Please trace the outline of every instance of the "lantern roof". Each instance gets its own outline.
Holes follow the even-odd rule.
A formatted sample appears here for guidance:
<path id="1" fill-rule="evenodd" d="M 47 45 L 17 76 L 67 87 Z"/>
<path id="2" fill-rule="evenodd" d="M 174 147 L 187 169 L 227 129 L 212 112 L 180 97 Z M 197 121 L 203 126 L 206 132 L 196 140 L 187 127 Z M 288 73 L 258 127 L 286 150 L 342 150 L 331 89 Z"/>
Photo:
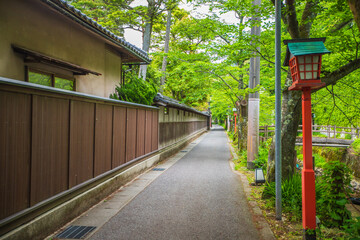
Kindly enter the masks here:
<path id="1" fill-rule="evenodd" d="M 285 60 L 283 65 L 288 67 L 289 63 L 290 57 L 291 54 L 295 56 L 305 55 L 316 54 L 326 54 L 331 52 L 325 47 L 324 43 L 326 38 L 311 38 L 309 39 L 302 39 L 284 40 L 284 44 L 287 45 L 287 50 Z"/>

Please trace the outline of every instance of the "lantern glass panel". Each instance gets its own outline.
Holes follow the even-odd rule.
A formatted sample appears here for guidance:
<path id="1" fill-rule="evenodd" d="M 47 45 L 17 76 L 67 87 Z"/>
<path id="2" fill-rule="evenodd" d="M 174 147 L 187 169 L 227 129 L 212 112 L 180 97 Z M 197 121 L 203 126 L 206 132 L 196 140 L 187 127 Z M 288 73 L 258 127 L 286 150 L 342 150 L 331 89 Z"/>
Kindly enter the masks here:
<path id="1" fill-rule="evenodd" d="M 312 72 L 306 72 L 306 80 L 309 80 L 313 79 L 312 74 Z"/>
<path id="2" fill-rule="evenodd" d="M 300 72 L 300 79 L 304 79 L 304 72 Z"/>
<path id="3" fill-rule="evenodd" d="M 313 57 L 313 62 L 315 63 L 319 63 L 319 57 L 320 56 L 316 55 L 314 56 Z"/>
<path id="4" fill-rule="evenodd" d="M 304 62 L 304 56 L 298 56 L 298 58 L 299 64 L 303 64 Z"/>
<path id="5" fill-rule="evenodd" d="M 318 75 L 319 73 L 320 65 L 318 64 L 314 64 L 314 71 L 315 69 L 314 75 L 314 79 L 317 79 L 321 77 Z"/>
<path id="6" fill-rule="evenodd" d="M 299 69 L 300 71 L 304 71 L 304 65 L 299 65 Z"/>
<path id="7" fill-rule="evenodd" d="M 306 71 L 312 71 L 312 64 L 306 64 Z"/>
<path id="8" fill-rule="evenodd" d="M 312 57 L 313 56 L 310 55 L 306 56 L 305 60 L 306 58 L 305 62 L 306 64 L 311 63 L 312 63 Z"/>

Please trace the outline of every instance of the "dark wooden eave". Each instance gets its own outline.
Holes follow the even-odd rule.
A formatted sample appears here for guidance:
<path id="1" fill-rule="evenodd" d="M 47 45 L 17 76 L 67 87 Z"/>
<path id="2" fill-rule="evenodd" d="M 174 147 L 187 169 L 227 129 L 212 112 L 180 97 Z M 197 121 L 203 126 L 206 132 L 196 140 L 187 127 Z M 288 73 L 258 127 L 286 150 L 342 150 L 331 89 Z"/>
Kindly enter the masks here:
<path id="1" fill-rule="evenodd" d="M 14 51 L 24 55 L 24 60 L 28 62 L 38 62 L 51 65 L 65 69 L 69 71 L 73 72 L 74 75 L 80 75 L 93 74 L 97 76 L 101 75 L 101 73 L 95 72 L 72 63 L 71 63 L 42 54 L 25 48 L 14 45 L 11 46 L 14 50 Z"/>

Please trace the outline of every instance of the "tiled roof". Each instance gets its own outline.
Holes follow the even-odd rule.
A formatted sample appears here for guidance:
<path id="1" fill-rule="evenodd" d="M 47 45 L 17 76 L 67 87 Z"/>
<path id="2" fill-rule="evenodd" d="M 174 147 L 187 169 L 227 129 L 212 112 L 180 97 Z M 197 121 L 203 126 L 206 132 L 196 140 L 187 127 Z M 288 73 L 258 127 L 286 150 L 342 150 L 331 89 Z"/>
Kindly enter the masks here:
<path id="1" fill-rule="evenodd" d="M 130 52 L 147 63 L 151 63 L 151 59 L 149 58 L 147 53 L 116 35 L 92 19 L 70 4 L 63 0 L 40 0 L 42 1 L 61 13 L 91 30 L 101 35 L 114 43 Z"/>
<path id="2" fill-rule="evenodd" d="M 202 112 L 188 106 L 176 100 L 166 96 L 163 96 L 163 95 L 159 93 L 154 97 L 153 102 L 157 105 L 161 105 L 165 106 L 172 107 L 188 111 L 193 112 L 204 115 L 208 116 L 210 114 L 206 112 Z"/>

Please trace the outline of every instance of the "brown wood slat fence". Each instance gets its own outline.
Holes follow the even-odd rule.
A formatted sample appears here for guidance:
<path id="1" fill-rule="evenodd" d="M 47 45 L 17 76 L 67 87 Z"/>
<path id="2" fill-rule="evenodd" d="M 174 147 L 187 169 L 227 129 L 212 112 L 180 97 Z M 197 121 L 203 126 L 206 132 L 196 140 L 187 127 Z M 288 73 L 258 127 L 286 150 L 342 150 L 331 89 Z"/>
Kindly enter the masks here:
<path id="1" fill-rule="evenodd" d="M 82 96 L 78 94 L 69 94 L 0 84 L 0 219 L 3 219 L 53 196 L 69 189 L 134 159 L 158 149 L 158 112 L 157 108 L 120 103 Z"/>
<path id="2" fill-rule="evenodd" d="M 168 144 L 174 143 L 185 137 L 190 135 L 205 128 L 207 128 L 208 124 L 208 121 L 204 120 L 206 121 L 174 122 L 169 122 L 159 123 L 159 130 L 160 134 L 159 139 L 159 145 L 160 147 L 165 145 Z"/>

